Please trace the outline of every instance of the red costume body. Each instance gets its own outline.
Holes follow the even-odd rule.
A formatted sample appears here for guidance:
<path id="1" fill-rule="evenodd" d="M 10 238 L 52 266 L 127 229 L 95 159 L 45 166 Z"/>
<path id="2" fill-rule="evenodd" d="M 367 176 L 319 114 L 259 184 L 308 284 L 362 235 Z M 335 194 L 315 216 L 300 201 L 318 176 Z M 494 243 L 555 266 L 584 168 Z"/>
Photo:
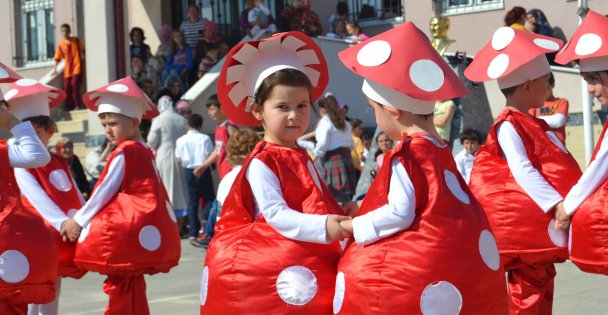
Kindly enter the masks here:
<path id="1" fill-rule="evenodd" d="M 51 159 L 49 163 L 42 167 L 26 169 L 27 171 L 35 177 L 38 183 L 47 194 L 52 201 L 67 215 L 73 216 L 81 206 L 80 199 L 76 190 L 67 164 L 63 158 L 50 152 Z M 64 242 L 60 234 L 55 228 L 45 221 L 47 229 L 54 239 L 57 245 L 59 257 L 59 264 L 58 275 L 63 276 L 76 278 L 80 278 L 87 272 L 76 267 L 74 263 L 74 256 L 76 243 L 72 242 Z M 34 208 L 26 197 L 22 195 L 22 200 L 25 207 L 33 213 L 42 218 L 38 211 Z"/>
<path id="2" fill-rule="evenodd" d="M 50 302 L 55 298 L 55 284 L 57 276 L 57 246 L 45 226 L 43 220 L 25 209 L 22 203 L 19 189 L 9 162 L 8 149 L 5 140 L 0 140 L 0 173 L 2 177 L 0 184 L 0 240 L 0 258 L 3 262 L 0 268 L 3 272 L 0 276 L 0 314 L 27 314 L 27 303 L 33 303 L 42 304 Z"/>
<path id="3" fill-rule="evenodd" d="M 487 215 L 496 237 L 503 267 L 509 273 L 509 285 L 513 303 L 518 305 L 511 308 L 532 313 L 551 314 L 555 269 L 553 263 L 565 261 L 568 256 L 567 246 L 567 236 L 564 230 L 554 230 L 554 209 L 546 213 L 534 202 L 515 180 L 500 147 L 497 137 L 497 126 L 504 121 L 510 122 L 521 138 L 531 164 L 563 198 L 582 175 L 578 164 L 567 150 L 563 151 L 548 135 L 552 130 L 543 120 L 506 108 L 499 116 L 490 130 L 486 144 L 481 146 L 476 156 L 469 185 L 471 190 L 482 206 Z M 528 300 L 526 296 L 536 296 Z"/>
<path id="4" fill-rule="evenodd" d="M 217 163 L 218 174 L 220 178 L 223 178 L 226 174 L 232 170 L 232 166 L 226 159 L 227 152 L 226 151 L 226 146 L 229 139 L 228 127 L 230 124 L 227 120 L 226 122 L 215 127 L 215 143 L 217 156 L 216 165 Z"/>
<path id="5" fill-rule="evenodd" d="M 278 177 L 285 201 L 291 209 L 308 214 L 343 214 L 340 208 L 319 178 L 306 151 L 281 146 L 261 141 L 248 157 L 234 183 L 230 194 L 224 204 L 221 218 L 216 227 L 216 233 L 207 252 L 201 292 L 201 314 L 239 314 L 246 313 L 269 314 L 325 314 L 330 313 L 337 266 L 341 251 L 339 243 L 322 244 L 288 239 L 280 234 L 266 222 L 262 214 L 256 218 L 253 194 L 245 174 L 251 159 L 256 158 L 263 162 Z M 288 268 L 307 269 L 318 289 L 311 299 L 298 305 L 288 304 L 277 291 L 281 283 L 279 275 L 283 272 L 293 270 Z M 300 288 L 311 289 L 304 284 Z M 296 276 L 295 281 L 303 279 Z"/>
<path id="6" fill-rule="evenodd" d="M 608 193 L 608 181 L 604 181 L 580 206 L 572 218 L 570 241 L 570 258 L 582 271 L 608 275 L 608 204 L 605 199 Z M 608 128 L 608 123 L 604 125 L 603 130 L 599 138 L 600 140 L 596 147 L 591 161 L 594 160 L 602 145 L 601 139 L 603 139 Z"/>
<path id="7" fill-rule="evenodd" d="M 143 274 L 153 274 L 168 271 L 177 264 L 180 256 L 180 240 L 171 205 L 166 192 L 155 167 L 153 153 L 139 142 L 128 140 L 119 144 L 109 158 L 105 168 L 102 172 L 98 184 L 103 181 L 114 158 L 120 152 L 124 157 L 124 176 L 122 185 L 115 198 L 111 199 L 93 218 L 83 230 L 76 248 L 75 263 L 80 268 L 109 275 L 104 284 L 104 290 L 110 297 L 110 302 L 105 314 L 148 314 Z"/>

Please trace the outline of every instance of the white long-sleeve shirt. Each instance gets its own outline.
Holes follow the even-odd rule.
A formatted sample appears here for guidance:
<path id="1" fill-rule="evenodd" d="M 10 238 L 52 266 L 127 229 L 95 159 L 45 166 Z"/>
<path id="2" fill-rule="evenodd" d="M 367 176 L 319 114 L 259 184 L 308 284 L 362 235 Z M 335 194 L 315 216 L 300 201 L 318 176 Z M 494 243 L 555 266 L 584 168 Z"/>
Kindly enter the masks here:
<path id="1" fill-rule="evenodd" d="M 352 151 L 354 147 L 354 141 L 352 137 L 352 126 L 347 122 L 345 122 L 344 130 L 338 130 L 331 121 L 328 115 L 324 115 L 319 121 L 316 128 L 316 137 L 317 143 L 313 151 L 313 154 L 318 157 L 324 156 L 326 152 L 342 147 L 345 147 Z"/>
<path id="2" fill-rule="evenodd" d="M 31 122 L 18 123 L 11 130 L 16 142 L 7 146 L 9 161 L 9 165 L 14 168 L 33 168 L 46 165 L 50 160 L 50 155 L 48 151 L 41 142 L 31 124 Z"/>
<path id="3" fill-rule="evenodd" d="M 39 214 L 58 231 L 60 231 L 62 224 L 69 218 L 63 211 L 48 195 L 33 175 L 23 168 L 15 168 L 14 171 L 17 183 L 23 196 L 25 196 Z M 83 197 L 77 186 L 76 183 L 72 177 L 72 188 L 75 189 L 79 197 L 81 207 L 85 202 Z"/>
<path id="4" fill-rule="evenodd" d="M 261 3 L 257 6 L 256 6 L 249 10 L 248 15 L 248 22 L 256 22 L 260 13 L 267 17 L 270 15 L 270 10 Z"/>
<path id="5" fill-rule="evenodd" d="M 416 203 L 415 192 L 413 185 L 407 172 L 398 159 L 394 158 L 390 161 L 392 170 L 390 181 L 390 185 L 387 204 L 364 215 L 356 217 L 352 220 L 354 238 L 357 243 L 361 245 L 369 244 L 398 232 L 409 228 L 415 218 L 415 207 Z"/>
<path id="6" fill-rule="evenodd" d="M 328 215 L 306 214 L 289 208 L 284 198 L 278 177 L 259 159 L 255 158 L 250 161 L 246 171 L 246 177 L 250 184 L 254 199 L 256 213 L 255 218 L 262 215 L 268 224 L 284 237 L 294 240 L 326 244 L 332 242 L 326 238 L 326 222 Z"/>
<path id="7" fill-rule="evenodd" d="M 579 180 L 576 185 L 574 185 L 564 200 L 564 207 L 567 214 L 572 215 L 585 200 L 603 183 L 608 179 L 608 133 L 606 133 L 600 143 L 602 144 L 594 160 L 589 165 Z"/>
<path id="8" fill-rule="evenodd" d="M 454 158 L 457 168 L 459 172 L 465 180 L 468 185 L 470 180 L 470 176 L 474 162 L 475 156 L 467 153 L 465 149 L 461 150 Z"/>
<path id="9" fill-rule="evenodd" d="M 497 127 L 497 139 L 506 160 L 516 182 L 546 214 L 549 211 L 559 202 L 563 200 L 561 196 L 546 180 L 532 164 L 529 159 L 523 142 L 512 124 L 508 121 L 504 121 Z"/>
<path id="10" fill-rule="evenodd" d="M 538 118 L 539 118 L 545 121 L 550 127 L 555 129 L 558 128 L 562 127 L 566 124 L 567 120 L 565 116 L 561 113 L 557 113 L 552 115 L 539 116 Z"/>

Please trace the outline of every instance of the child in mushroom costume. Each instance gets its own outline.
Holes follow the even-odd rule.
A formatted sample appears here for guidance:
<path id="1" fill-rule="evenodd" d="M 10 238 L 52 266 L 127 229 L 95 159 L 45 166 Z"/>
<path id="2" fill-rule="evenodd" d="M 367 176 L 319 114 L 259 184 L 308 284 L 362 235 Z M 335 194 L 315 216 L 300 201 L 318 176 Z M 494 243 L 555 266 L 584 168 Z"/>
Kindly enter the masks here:
<path id="1" fill-rule="evenodd" d="M 306 151 L 296 146 L 296 141 L 308 128 L 310 109 L 314 100 L 321 95 L 328 81 L 327 65 L 320 49 L 312 39 L 300 32 L 289 32 L 275 35 L 267 39 L 239 44 L 233 48 L 227 56 L 218 81 L 218 93 L 224 113 L 236 124 L 250 126 L 264 125 L 265 136 L 246 159 L 222 208 L 222 214 L 207 252 L 201 287 L 201 314 L 326 314 L 330 312 L 336 269 L 341 250 L 337 239 L 347 236 L 338 223 L 347 218 L 339 215 L 342 211 L 325 186 Z"/>
<path id="2" fill-rule="evenodd" d="M 149 314 L 145 290 L 144 274 L 167 272 L 178 263 L 180 255 L 180 242 L 174 212 L 155 164 L 153 153 L 144 143 L 139 132 L 139 123 L 142 118 L 150 119 L 158 115 L 157 108 L 129 76 L 84 94 L 84 102 L 92 111 L 97 111 L 109 141 L 116 146 L 110 157 L 90 198 L 74 217 L 63 224 L 62 232 L 72 240 L 78 239 L 75 258 L 76 265 L 83 269 L 107 275 L 103 289 L 110 296 L 106 314 Z"/>
<path id="3" fill-rule="evenodd" d="M 604 126 L 590 163 L 581 178 L 565 197 L 563 211 L 556 212 L 556 219 L 561 222 L 562 228 L 568 228 L 569 216 L 573 216 L 570 228 L 570 258 L 582 271 L 608 275 L 608 215 L 605 197 L 608 190 L 608 182 L 605 177 L 608 172 L 608 140 L 606 131 L 608 127 L 608 122 Z M 608 18 L 593 11 L 589 11 L 587 15 L 566 46 L 557 54 L 555 61 L 562 64 L 566 64 L 573 60 L 578 60 L 582 77 L 589 83 L 588 91 L 604 105 L 608 107 Z"/>
<path id="4" fill-rule="evenodd" d="M 21 122 L 14 116 L 7 111 L 4 105 L 0 105 L 0 126 L 9 129 L 17 141 L 13 144 L 7 144 L 4 139 L 0 139 L 0 240 L 0 310 L 0 314 L 27 314 L 27 303 L 49 303 L 55 298 L 55 284 L 57 277 L 57 263 L 58 259 L 56 243 L 46 227 L 44 222 L 38 215 L 26 210 L 22 203 L 20 192 L 13 173 L 14 167 L 31 168 L 40 167 L 49 162 L 50 158 L 48 151 L 40 141 L 30 122 Z M 0 63 L 0 83 L 9 83 L 21 79 L 19 75 Z M 17 92 L 9 90 L 6 97 L 14 96 Z M 5 101 L 0 90 L 0 101 Z"/>
<path id="5" fill-rule="evenodd" d="M 334 314 L 474 314 L 507 314 L 506 288 L 496 243 L 484 213 L 459 173 L 449 148 L 441 139 L 434 127 L 432 118 L 435 101 L 454 98 L 467 94 L 467 89 L 438 53 L 432 47 L 427 37 L 413 23 L 409 22 L 343 51 L 338 55 L 346 67 L 364 78 L 362 90 L 375 113 L 378 126 L 394 140 L 402 141 L 385 155 L 384 163 L 362 203 L 357 218 L 340 222 L 344 228 L 354 234 L 354 241 L 347 247 L 339 264 L 333 308 Z M 356 211 L 356 204 L 350 204 L 349 208 Z"/>
<path id="6" fill-rule="evenodd" d="M 21 191 L 23 203 L 28 210 L 44 219 L 48 230 L 55 240 L 59 253 L 59 266 L 56 287 L 60 293 L 61 277 L 81 278 L 85 272 L 74 265 L 75 242 L 64 242 L 60 234 L 62 224 L 78 210 L 84 204 L 84 200 L 71 175 L 67 164 L 62 156 L 51 153 L 51 161 L 43 167 L 31 168 L 15 168 L 15 177 Z M 50 117 L 50 109 L 60 104 L 67 96 L 62 90 L 39 83 L 32 79 L 20 79 L 10 85 L 6 98 L 10 103 L 9 111 L 22 121 L 30 121 L 37 133 L 44 146 L 48 146 L 49 140 L 55 132 L 54 123 Z M 50 315 L 58 313 L 58 307 L 59 293 L 53 302 L 43 305 L 32 304 L 29 308 L 29 314 L 35 314 L 41 313 Z"/>
<path id="7" fill-rule="evenodd" d="M 506 107 L 498 116 L 489 132 L 486 144 L 480 147 L 475 159 L 469 182 L 471 190 L 482 205 L 494 230 L 501 256 L 501 263 L 508 275 L 511 314 L 551 314 L 553 297 L 553 282 L 556 274 L 554 263 L 566 261 L 567 255 L 567 234 L 562 230 L 556 229 L 553 210 L 563 207 L 563 198 L 581 175 L 578 164 L 546 122 L 530 115 L 528 110 L 543 106 L 549 84 L 550 66 L 544 54 L 557 51 L 563 43 L 557 39 L 501 26 L 494 34 L 491 41 L 478 52 L 474 60 L 465 71 L 467 78 L 476 82 L 495 80 L 506 98 Z"/>

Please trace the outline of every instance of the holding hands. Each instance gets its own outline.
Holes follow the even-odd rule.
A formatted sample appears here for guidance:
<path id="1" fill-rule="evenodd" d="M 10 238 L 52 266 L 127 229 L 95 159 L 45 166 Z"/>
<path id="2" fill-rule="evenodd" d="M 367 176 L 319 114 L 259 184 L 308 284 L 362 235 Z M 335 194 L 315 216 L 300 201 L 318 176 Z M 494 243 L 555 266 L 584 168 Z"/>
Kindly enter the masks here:
<path id="1" fill-rule="evenodd" d="M 352 224 L 350 232 L 344 229 L 341 222 L 348 221 L 352 221 L 352 218 L 347 216 L 333 215 L 329 215 L 326 221 L 326 238 L 333 241 L 336 240 L 342 240 L 351 236 L 352 236 Z"/>
<path id="2" fill-rule="evenodd" d="M 73 219 L 69 219 L 63 223 L 60 231 L 60 235 L 62 236 L 64 242 L 71 241 L 73 242 L 78 240 L 79 237 L 82 230 L 82 227 Z"/>
<path id="3" fill-rule="evenodd" d="M 558 229 L 563 229 L 565 230 L 569 228 L 570 222 L 570 218 L 568 214 L 567 214 L 563 205 L 563 201 L 556 204 L 555 209 L 555 228 Z"/>

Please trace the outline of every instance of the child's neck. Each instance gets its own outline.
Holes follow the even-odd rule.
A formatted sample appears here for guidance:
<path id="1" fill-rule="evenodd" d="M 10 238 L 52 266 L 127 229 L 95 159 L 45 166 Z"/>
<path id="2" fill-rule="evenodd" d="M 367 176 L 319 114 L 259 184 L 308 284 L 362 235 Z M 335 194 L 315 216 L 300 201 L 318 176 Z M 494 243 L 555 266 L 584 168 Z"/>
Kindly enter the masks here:
<path id="1" fill-rule="evenodd" d="M 266 142 L 282 146 L 292 148 L 297 148 L 297 145 L 295 141 L 293 142 L 289 142 L 289 143 L 279 140 L 278 137 L 274 137 L 273 135 L 268 134 L 268 132 L 266 132 L 264 138 L 264 139 Z"/>
<path id="2" fill-rule="evenodd" d="M 402 119 L 399 120 L 401 132 L 401 134 L 405 133 L 409 134 L 420 133 L 425 133 L 429 134 L 440 141 L 441 137 L 438 133 L 434 125 L 432 116 L 425 118 L 421 116 L 409 113 L 405 113 Z"/>
<path id="3" fill-rule="evenodd" d="M 512 95 L 506 98 L 506 106 L 514 110 L 518 111 L 522 113 L 527 114 L 530 108 L 534 108 L 530 104 L 529 100 L 526 99 L 516 94 L 517 95 Z"/>
<path id="4" fill-rule="evenodd" d="M 129 137 L 128 140 L 136 141 L 142 143 L 144 143 L 144 140 L 139 132 L 136 133 L 138 134 L 131 136 L 133 137 Z"/>

